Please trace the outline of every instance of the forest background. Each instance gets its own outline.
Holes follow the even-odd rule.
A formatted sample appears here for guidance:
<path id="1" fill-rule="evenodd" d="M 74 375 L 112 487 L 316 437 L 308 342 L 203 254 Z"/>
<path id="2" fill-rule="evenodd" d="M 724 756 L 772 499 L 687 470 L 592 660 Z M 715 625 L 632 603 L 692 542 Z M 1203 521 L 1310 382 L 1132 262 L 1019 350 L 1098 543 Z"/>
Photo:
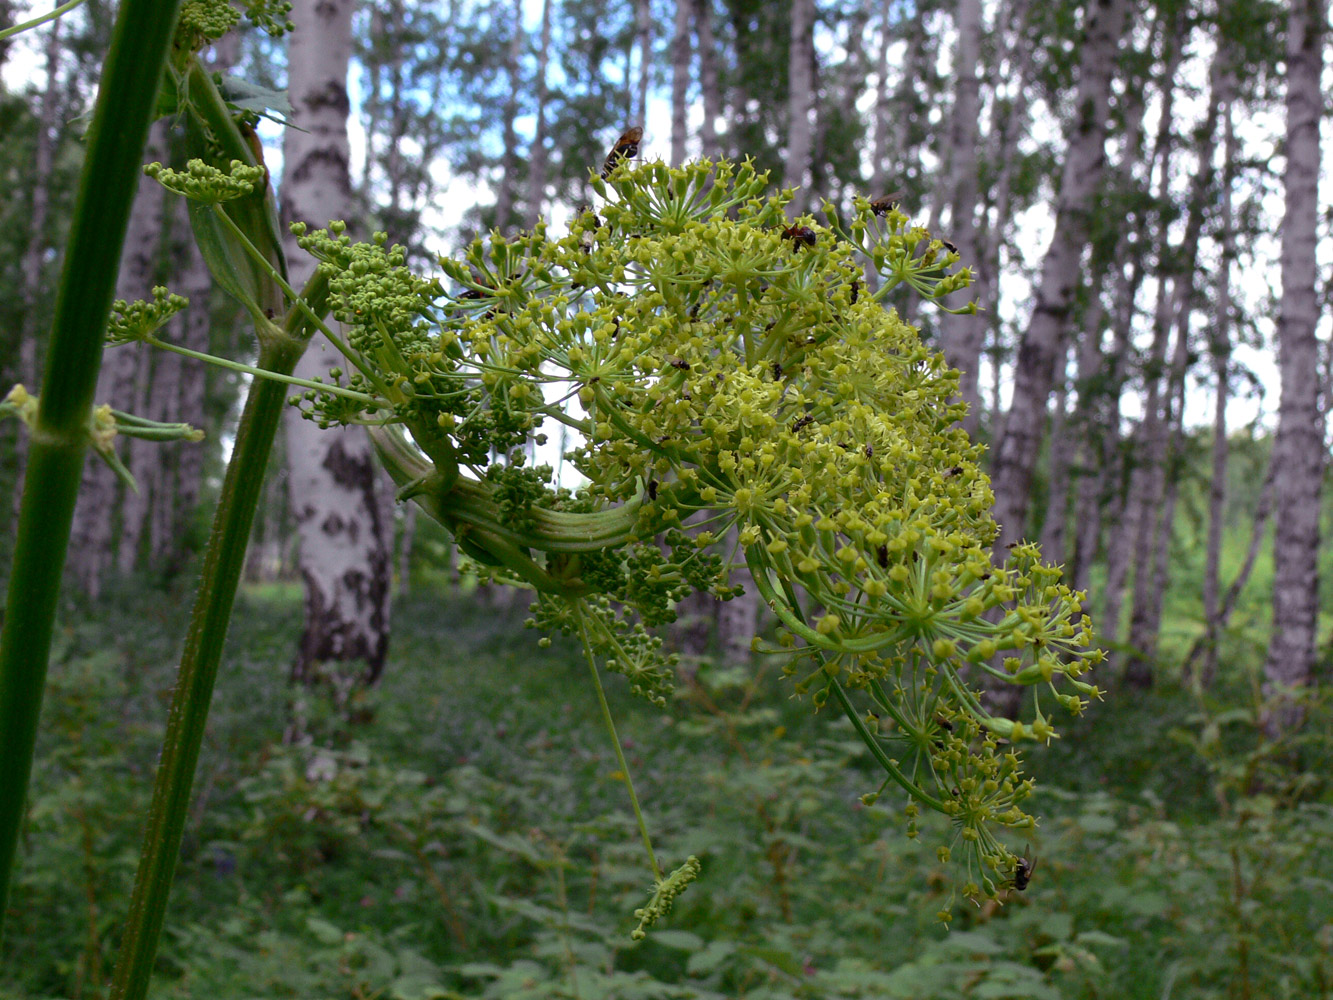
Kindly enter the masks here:
<path id="1" fill-rule="evenodd" d="M 810 717 L 750 652 L 750 637 L 771 628 L 755 595 L 685 603 L 671 640 L 683 656 L 681 695 L 666 714 L 620 705 L 666 843 L 703 831 L 708 877 L 680 901 L 668 930 L 632 946 L 624 926 L 640 885 L 613 759 L 597 739 L 571 649 L 524 641 L 522 593 L 477 580 L 443 531 L 396 504 L 363 433 L 289 419 L 269 471 L 155 982 L 158 996 L 1327 996 L 1333 989 L 1325 690 L 1331 621 L 1317 604 L 1333 357 L 1326 321 L 1329 197 L 1319 197 L 1325 5 L 1312 3 L 866 3 L 558 0 L 422 5 L 296 4 L 291 39 L 229 35 L 212 49 L 213 68 L 249 82 L 256 108 L 290 86 L 292 130 L 260 123 L 286 216 L 386 232 L 423 265 L 488 230 L 562 224 L 590 195 L 588 177 L 627 125 L 646 123 L 646 158 L 748 157 L 797 194 L 793 214 L 888 194 L 972 267 L 978 314 L 951 314 L 904 294 L 890 301 L 961 372 L 969 432 L 986 445 L 1004 546 L 1026 535 L 1082 589 L 1110 656 L 1097 681 L 1109 695 L 1029 761 L 1043 788 L 1032 889 L 1001 907 L 959 903 L 948 934 L 933 922 L 949 898 L 946 868 L 858 803 L 857 752 L 842 730 Z M 202 444 L 128 442 L 120 452 L 137 492 L 97 460 L 87 463 L 6 939 L 0 987 L 17 996 L 101 996 L 118 937 L 182 619 L 248 377 L 131 344 L 107 353 L 97 401 L 207 430 Z M 0 384 L 38 385 L 88 117 L 115 12 L 94 1 L 3 43 Z M 192 299 L 164 339 L 229 358 L 253 358 L 235 303 L 213 288 L 178 199 L 145 180 L 136 201 L 116 295 L 143 300 L 162 282 Z M 0 495 L 18 497 L 27 446 L 19 421 L 0 422 Z M 156 124 L 144 161 L 184 162 L 181 137 Z M 17 504 L 0 503 L 0 583 L 9 570 Z M 5 25 L 39 13 L 4 3 Z M 332 363 L 311 351 L 307 378 Z"/>

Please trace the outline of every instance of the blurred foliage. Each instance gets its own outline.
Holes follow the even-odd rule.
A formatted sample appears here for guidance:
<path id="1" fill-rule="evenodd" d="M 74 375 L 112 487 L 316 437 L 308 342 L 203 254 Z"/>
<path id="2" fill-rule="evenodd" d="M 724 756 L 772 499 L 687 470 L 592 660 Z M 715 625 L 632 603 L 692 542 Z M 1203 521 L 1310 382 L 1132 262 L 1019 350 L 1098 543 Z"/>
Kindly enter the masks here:
<path id="1" fill-rule="evenodd" d="M 933 851 L 904 837 L 886 813 L 857 799 L 874 770 L 847 725 L 809 717 L 774 676 L 706 663 L 664 714 L 612 689 L 625 751 L 648 800 L 664 857 L 701 854 L 708 888 L 686 893 L 647 942 L 631 943 L 629 913 L 647 887 L 614 756 L 596 728 L 597 707 L 572 644 L 533 649 L 520 616 L 467 596 L 424 595 L 406 604 L 373 724 L 321 748 L 283 746 L 285 662 L 300 600 L 273 588 L 243 597 L 207 743 L 153 996 L 163 998 L 251 996 L 429 998 L 861 998 L 1328 997 L 1333 819 L 1321 781 L 1331 762 L 1322 744 L 1269 745 L 1259 737 L 1245 676 L 1233 663 L 1217 705 L 1203 706 L 1171 689 L 1107 705 L 1068 734 L 1081 752 L 1037 755 L 1032 884 L 1000 903 L 958 905 L 950 932 L 934 923 L 949 882 Z M 12 901 L 0 997 L 97 997 L 122 918 L 179 626 L 173 602 L 125 590 L 63 633 L 52 676 L 18 886 Z M 1311 705 L 1310 733 L 1328 729 L 1327 709 Z"/>

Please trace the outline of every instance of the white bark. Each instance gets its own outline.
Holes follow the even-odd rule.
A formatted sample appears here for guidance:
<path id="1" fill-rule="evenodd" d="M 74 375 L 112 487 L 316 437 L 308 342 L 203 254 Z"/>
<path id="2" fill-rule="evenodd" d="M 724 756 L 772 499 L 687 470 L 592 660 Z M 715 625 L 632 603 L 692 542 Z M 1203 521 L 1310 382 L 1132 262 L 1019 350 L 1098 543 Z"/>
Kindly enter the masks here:
<path id="1" fill-rule="evenodd" d="M 647 118 L 646 104 L 653 56 L 652 49 L 652 19 L 650 5 L 650 0 L 635 0 L 635 13 L 637 45 L 639 56 L 637 70 L 634 112 L 630 116 L 633 122 L 643 125 Z"/>
<path id="2" fill-rule="evenodd" d="M 982 17 L 980 0 L 958 0 L 956 19 L 958 38 L 955 57 L 955 95 L 950 127 L 950 194 L 951 214 L 949 237 L 958 248 L 963 267 L 973 265 L 977 252 L 976 205 L 978 196 L 977 153 L 979 137 L 981 41 Z M 962 426 L 974 436 L 979 424 L 981 402 L 979 393 L 978 370 L 985 325 L 984 316 L 946 313 L 940 317 L 940 342 L 948 363 L 960 371 L 959 392 L 969 409 Z"/>
<path id="3" fill-rule="evenodd" d="M 1098 430 L 1092 426 L 1093 411 L 1087 399 L 1100 375 L 1103 363 L 1102 330 L 1106 315 L 1102 296 L 1105 279 L 1105 268 L 1095 268 L 1085 311 L 1077 372 L 1078 401 L 1074 416 L 1075 466 L 1074 534 L 1066 562 L 1066 574 L 1074 589 L 1087 591 L 1090 567 L 1097 554 L 1102 528 L 1101 493 L 1103 463 Z"/>
<path id="4" fill-rule="evenodd" d="M 1155 366 L 1149 373 L 1151 380 L 1144 425 L 1144 459 L 1149 469 L 1149 486 L 1135 499 L 1143 505 L 1142 530 L 1136 546 L 1137 564 L 1130 641 L 1133 652 L 1128 678 L 1139 686 L 1150 685 L 1166 579 L 1165 555 L 1171 539 L 1175 495 L 1174 474 L 1182 431 L 1179 426 L 1189 354 L 1190 323 L 1193 307 L 1198 250 L 1206 209 L 1212 198 L 1222 61 L 1219 55 L 1212 68 L 1208 110 L 1201 130 L 1202 142 L 1194 154 L 1199 164 L 1190 186 L 1188 217 L 1182 243 L 1169 253 L 1175 273 L 1170 318 L 1176 332 L 1167 386 L 1159 409 L 1156 397 L 1160 377 Z"/>
<path id="5" fill-rule="evenodd" d="M 290 501 L 299 539 L 299 562 L 305 586 L 306 625 L 292 673 L 296 679 L 313 682 L 320 661 L 365 661 L 361 679 L 374 682 L 388 652 L 389 558 L 375 494 L 375 479 L 370 442 L 362 427 L 321 430 L 292 410 L 285 419 Z M 296 25 L 289 52 L 289 86 L 296 127 L 285 131 L 282 197 L 286 219 L 321 226 L 346 214 L 351 208 L 347 127 L 349 106 L 346 79 L 351 51 L 351 0 L 298 0 L 290 16 Z M 302 377 L 328 376 L 329 368 L 344 366 L 328 341 L 317 340 L 298 364 L 296 374 Z M 313 263 L 289 240 L 288 256 L 297 288 L 311 271 Z M 331 678 L 339 690 L 346 687 L 348 676 Z"/>
<path id="6" fill-rule="evenodd" d="M 974 259 L 966 263 L 975 267 L 974 283 L 969 290 L 983 311 L 981 335 L 983 353 L 990 339 L 994 377 L 989 409 L 991 440 L 998 441 L 1002 436 L 1003 412 L 1000 405 L 1002 336 L 998 306 L 1001 264 L 1001 247 L 1010 225 L 1013 174 L 1018 161 L 1017 150 L 1028 121 L 1028 98 L 1034 63 L 1034 46 L 1027 44 L 1025 38 L 1030 8 L 1029 0 L 1017 0 L 1006 14 L 1010 30 L 1000 32 L 1004 42 L 1004 55 L 997 60 L 997 65 L 1010 65 L 1010 101 L 993 100 L 988 142 L 991 162 L 1000 164 L 999 175 L 986 196 L 992 207 L 987 210 L 978 234 Z"/>
<path id="7" fill-rule="evenodd" d="M 90 452 L 87 458 L 71 536 L 70 561 L 81 586 L 94 601 L 99 596 L 105 573 L 113 566 L 121 489 L 118 479 L 105 462 Z M 121 264 L 116 287 L 116 298 L 129 301 L 150 298 L 161 260 L 165 190 L 150 178 L 142 177 L 139 184 L 121 256 Z M 146 379 L 148 367 L 147 349 L 141 344 L 128 344 L 108 351 L 99 374 L 95 404 L 108 403 L 121 410 L 135 411 L 140 380 Z M 167 124 L 160 120 L 151 126 L 144 155 L 147 162 L 167 158 Z M 117 442 L 122 458 L 125 453 L 124 442 Z"/>
<path id="8" fill-rule="evenodd" d="M 61 118 L 61 89 L 57 84 L 62 52 L 60 40 L 63 19 L 57 18 L 48 26 L 45 50 L 45 86 L 39 109 L 33 161 L 34 182 L 27 217 L 27 241 L 20 266 L 23 284 L 23 318 L 19 333 L 17 368 L 13 381 L 25 384 L 32 391 L 38 391 L 37 351 L 39 331 L 47 321 L 46 288 L 43 277 L 48 249 L 47 222 L 50 198 L 49 183 L 57 126 Z M 12 436 L 17 474 L 14 482 L 8 522 L 0 521 L 6 528 L 17 523 L 27 449 L 27 431 L 16 421 L 4 421 L 0 431 L 0 446 L 6 445 Z M 4 18 L 12 17 L 12 6 L 1 7 Z M 0 43 L 0 65 L 8 48 L 7 43 Z M 0 383 L 0 389 L 8 393 L 9 385 Z"/>
<path id="9" fill-rule="evenodd" d="M 712 0 L 693 0 L 693 12 L 699 55 L 700 86 L 704 113 L 704 118 L 700 131 L 702 153 L 705 157 L 716 158 L 721 157 L 716 130 L 717 122 L 721 115 L 722 101 L 718 78 L 716 43 L 713 28 Z"/>
<path id="10" fill-rule="evenodd" d="M 518 184 L 517 176 L 518 144 L 516 121 L 519 111 L 519 93 L 523 85 L 520 75 L 520 62 L 524 37 L 522 0 L 514 0 L 511 16 L 513 21 L 512 33 L 505 61 L 505 71 L 509 87 L 503 113 L 502 134 L 503 150 L 500 175 L 498 184 L 494 226 L 502 231 L 511 230 Z"/>
<path id="11" fill-rule="evenodd" d="M 1232 302 L 1230 276 L 1235 253 L 1233 199 L 1235 143 L 1232 108 L 1236 87 L 1236 77 L 1229 67 L 1222 75 L 1220 92 L 1214 96 L 1221 107 L 1224 151 L 1221 190 L 1220 259 L 1216 281 L 1214 321 L 1209 332 L 1209 349 L 1213 365 L 1215 392 L 1208 527 L 1202 596 L 1205 626 L 1201 649 L 1204 658 L 1197 679 L 1199 688 L 1206 691 L 1211 685 L 1217 665 L 1217 646 L 1222 625 L 1220 611 L 1220 565 L 1226 501 L 1229 448 L 1226 412 L 1230 397 L 1231 317 Z M 1183 672 L 1188 680 L 1191 676 L 1192 653 Z"/>
<path id="12" fill-rule="evenodd" d="M 525 209 L 525 227 L 532 228 L 540 217 L 544 206 L 548 156 L 546 147 L 548 94 L 547 71 L 551 46 L 551 0 L 543 0 L 541 26 L 541 41 L 537 56 L 536 85 L 536 123 L 529 159 L 529 178 Z"/>
<path id="13" fill-rule="evenodd" d="M 1012 404 L 996 451 L 992 478 L 996 497 L 994 514 L 1000 526 L 999 549 L 1024 537 L 1031 482 L 1042 435 L 1061 329 L 1066 325 L 1080 275 L 1082 253 L 1089 234 L 1089 216 L 1105 170 L 1105 140 L 1109 117 L 1109 101 L 1117 51 L 1129 5 L 1128 0 L 1092 0 L 1088 5 L 1077 98 L 1078 118 L 1068 146 L 1056 209 L 1055 231 L 1044 260 L 1033 315 L 1018 351 Z"/>
<path id="14" fill-rule="evenodd" d="M 1080 487 L 1079 513 L 1080 535 L 1079 558 L 1074 571 L 1076 589 L 1086 589 L 1101 534 L 1100 521 L 1107 520 L 1116 539 L 1107 545 L 1107 581 L 1104 592 L 1107 623 L 1109 629 L 1117 622 L 1129 565 L 1128 541 L 1134 537 L 1134 530 L 1126 530 L 1122 519 L 1102 515 L 1111 506 L 1126 514 L 1132 526 L 1139 510 L 1126 496 L 1116 496 L 1131 481 L 1132 471 L 1124 468 L 1128 452 L 1121 439 L 1121 398 L 1128 368 L 1132 327 L 1137 313 L 1136 300 L 1144 275 L 1143 232 L 1148 223 L 1147 212 L 1132 213 L 1117 240 L 1109 275 L 1098 279 L 1111 281 L 1111 345 L 1104 353 L 1099 344 L 1085 343 L 1085 350 L 1098 356 L 1086 356 L 1081 362 L 1080 408 L 1088 435 L 1085 465 L 1096 471 Z M 1171 147 L 1170 123 L 1176 74 L 1182 50 L 1172 35 L 1160 75 L 1162 105 L 1158 128 L 1149 162 L 1140 163 L 1145 136 L 1143 122 L 1146 105 L 1146 86 L 1134 87 L 1123 111 L 1123 132 L 1127 138 L 1111 191 L 1124 191 L 1151 183 L 1155 163 L 1163 161 L 1156 199 L 1166 199 Z M 1102 383 L 1093 392 L 1092 375 Z M 1135 181 L 1135 171 L 1142 168 L 1142 181 Z M 1153 49 L 1156 30 L 1145 49 Z"/>
<path id="15" fill-rule="evenodd" d="M 738 568 L 732 573 L 731 584 L 742 587 L 744 592 L 727 601 L 716 602 L 718 637 L 722 662 L 728 665 L 748 665 L 752 659 L 751 644 L 758 628 L 759 612 L 758 594 L 754 585 L 746 580 L 746 574 L 743 568 Z M 729 551 L 736 551 L 735 542 L 736 528 L 729 531 L 723 547 Z"/>
<path id="16" fill-rule="evenodd" d="M 688 99 L 691 63 L 691 35 L 690 30 L 691 0 L 677 0 L 674 33 L 671 49 L 672 81 L 671 100 L 671 141 L 670 164 L 676 166 L 684 162 L 687 130 Z"/>
<path id="17" fill-rule="evenodd" d="M 788 84 L 788 135 L 783 186 L 798 189 L 795 198 L 786 208 L 790 219 L 805 212 L 807 200 L 804 190 L 807 172 L 810 166 L 812 145 L 813 73 L 814 52 L 813 48 L 814 0 L 792 0 Z"/>
<path id="18" fill-rule="evenodd" d="M 179 233 L 180 259 L 185 262 L 181 278 L 181 292 L 189 298 L 191 305 L 171 328 L 177 342 L 190 349 L 205 352 L 210 346 L 212 278 L 192 236 L 184 199 L 177 199 L 174 231 Z M 176 445 L 176 470 L 173 520 L 168 529 L 168 537 L 159 539 L 151 548 L 157 558 L 167 558 L 175 562 L 186 556 L 187 528 L 198 504 L 203 484 L 206 444 Z M 174 418 L 201 428 L 204 424 L 209 368 L 203 364 L 187 363 L 182 366 L 179 393 Z"/>
<path id="19" fill-rule="evenodd" d="M 1319 404 L 1319 360 L 1316 327 L 1320 312 L 1316 291 L 1316 233 L 1320 163 L 1319 129 L 1322 106 L 1320 83 L 1326 0 L 1295 0 L 1289 10 L 1287 48 L 1287 116 L 1285 186 L 1286 202 L 1281 234 L 1282 295 L 1277 330 L 1281 393 L 1273 458 L 1276 500 L 1275 571 L 1273 599 L 1273 629 L 1264 670 L 1269 694 L 1307 685 L 1315 660 L 1318 599 L 1317 559 L 1319 547 L 1319 519 L 1324 440 Z M 1296 722 L 1297 713 L 1289 709 L 1271 713 L 1265 724 L 1272 735 Z"/>
<path id="20" fill-rule="evenodd" d="M 1041 538 L 1041 549 L 1046 561 L 1067 563 L 1066 540 L 1069 512 L 1069 461 L 1072 450 L 1068 414 L 1068 382 L 1063 364 L 1057 375 L 1058 384 L 1053 411 L 1047 466 L 1048 470 L 1047 507 Z M 1068 348 L 1062 354 L 1066 366 Z"/>

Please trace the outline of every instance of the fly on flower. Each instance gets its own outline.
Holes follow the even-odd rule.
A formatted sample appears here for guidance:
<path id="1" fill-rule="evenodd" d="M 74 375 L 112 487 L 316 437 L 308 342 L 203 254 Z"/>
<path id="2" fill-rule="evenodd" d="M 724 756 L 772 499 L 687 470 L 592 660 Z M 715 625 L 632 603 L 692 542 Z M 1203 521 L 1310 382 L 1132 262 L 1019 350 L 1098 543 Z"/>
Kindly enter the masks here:
<path id="1" fill-rule="evenodd" d="M 590 253 L 593 249 L 595 241 L 595 232 L 602 224 L 600 219 L 587 204 L 579 205 L 578 214 L 585 219 L 585 227 L 580 237 L 580 249 L 586 253 Z"/>
<path id="2" fill-rule="evenodd" d="M 891 193 L 877 198 L 870 202 L 870 207 L 874 215 L 880 217 L 886 216 L 891 209 L 899 202 L 902 196 L 903 191 L 895 191 Z"/>
<path id="3" fill-rule="evenodd" d="M 795 247 L 805 246 L 812 247 L 816 245 L 818 237 L 814 230 L 806 226 L 794 225 L 783 229 L 782 238 L 792 240 Z"/>
<path id="4" fill-rule="evenodd" d="M 1016 859 L 1015 867 L 1010 878 L 1010 887 L 1020 892 L 1024 891 L 1029 884 L 1036 862 L 1030 858 L 1029 853 L 1030 848 L 1025 848 L 1024 855 Z"/>
<path id="5" fill-rule="evenodd" d="M 612 147 L 605 160 L 601 173 L 602 180 L 606 178 L 621 160 L 635 157 L 638 153 L 644 130 L 641 126 L 634 126 L 625 131 Z"/>

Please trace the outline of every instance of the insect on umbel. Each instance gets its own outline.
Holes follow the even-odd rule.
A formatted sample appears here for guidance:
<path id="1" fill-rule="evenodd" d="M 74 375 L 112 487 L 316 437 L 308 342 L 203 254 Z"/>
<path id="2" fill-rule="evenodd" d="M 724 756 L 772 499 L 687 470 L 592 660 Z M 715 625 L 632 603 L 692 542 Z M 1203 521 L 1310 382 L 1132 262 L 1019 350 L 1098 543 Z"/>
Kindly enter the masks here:
<path id="1" fill-rule="evenodd" d="M 604 180 L 621 160 L 635 157 L 638 153 L 644 130 L 641 126 L 634 126 L 625 131 L 612 147 L 605 160 L 600 177 Z"/>
<path id="2" fill-rule="evenodd" d="M 784 229 L 781 235 L 781 239 L 789 239 L 793 241 L 793 246 L 797 248 L 802 246 L 815 247 L 818 238 L 816 232 L 807 226 L 793 225 Z"/>
<path id="3" fill-rule="evenodd" d="M 900 200 L 902 195 L 902 191 L 895 191 L 891 193 L 874 199 L 870 203 L 870 207 L 874 215 L 880 217 L 886 216 Z"/>
<path id="4" fill-rule="evenodd" d="M 1022 892 L 1027 888 L 1036 864 L 1029 856 L 1030 844 L 1025 850 L 1024 855 L 1016 859 L 1010 882 L 1011 886 L 1014 890 Z"/>

